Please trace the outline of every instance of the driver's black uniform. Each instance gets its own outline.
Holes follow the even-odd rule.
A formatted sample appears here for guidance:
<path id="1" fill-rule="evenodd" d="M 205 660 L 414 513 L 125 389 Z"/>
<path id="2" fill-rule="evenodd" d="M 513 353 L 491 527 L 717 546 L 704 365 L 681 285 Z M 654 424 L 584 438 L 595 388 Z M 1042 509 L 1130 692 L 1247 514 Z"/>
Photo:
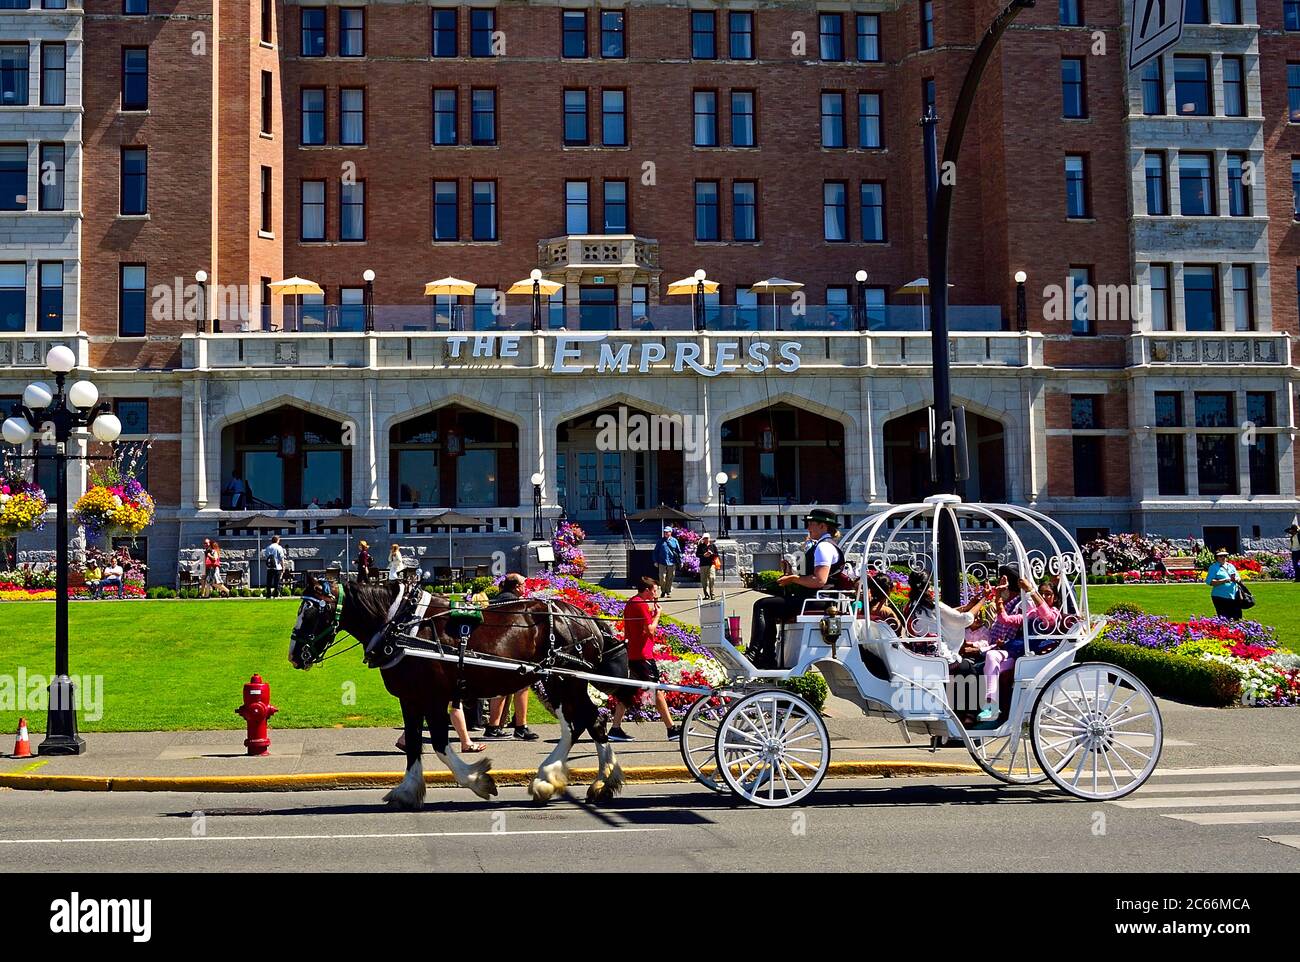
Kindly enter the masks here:
<path id="1" fill-rule="evenodd" d="M 776 668 L 775 650 L 777 633 L 782 622 L 799 614 L 804 600 L 815 596 L 817 589 L 791 584 L 782 588 L 783 596 L 764 597 L 753 605 L 751 628 L 751 641 L 746 655 L 759 669 L 768 670 Z M 845 562 L 843 553 L 829 533 L 806 548 L 804 570 L 811 575 L 815 569 L 814 563 L 817 547 L 825 541 L 835 549 L 835 559 L 831 564 L 826 584 L 821 591 L 834 587 L 838 576 L 844 568 Z"/>

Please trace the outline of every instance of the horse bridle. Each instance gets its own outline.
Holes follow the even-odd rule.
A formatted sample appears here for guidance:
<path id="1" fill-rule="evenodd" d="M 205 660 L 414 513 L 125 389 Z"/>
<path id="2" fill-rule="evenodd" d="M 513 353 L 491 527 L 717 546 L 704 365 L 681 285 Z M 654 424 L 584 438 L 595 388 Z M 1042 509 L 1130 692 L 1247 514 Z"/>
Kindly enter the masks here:
<path id="1" fill-rule="evenodd" d="M 324 659 L 324 654 L 333 643 L 338 633 L 345 596 L 342 582 L 340 582 L 335 584 L 333 594 L 334 603 L 330 618 L 321 629 L 309 638 L 299 642 L 299 654 L 303 670 Z M 304 596 L 303 602 L 326 606 L 325 598 L 313 596 Z M 314 646 L 324 640 L 318 656 L 314 650 Z"/>

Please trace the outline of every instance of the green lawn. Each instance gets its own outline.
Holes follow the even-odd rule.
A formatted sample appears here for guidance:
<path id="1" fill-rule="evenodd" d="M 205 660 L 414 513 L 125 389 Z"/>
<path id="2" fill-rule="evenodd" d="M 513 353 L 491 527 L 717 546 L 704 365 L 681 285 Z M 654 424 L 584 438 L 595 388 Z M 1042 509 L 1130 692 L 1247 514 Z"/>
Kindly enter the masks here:
<path id="1" fill-rule="evenodd" d="M 385 691 L 379 672 L 364 667 L 359 647 L 304 672 L 292 668 L 287 661 L 289 635 L 299 606 L 291 600 L 198 600 L 182 601 L 74 602 L 70 607 L 70 666 L 74 676 L 102 676 L 103 718 L 81 721 L 83 731 L 115 731 L 244 728 L 244 720 L 234 713 L 242 699 L 242 687 L 256 671 L 270 685 L 272 703 L 280 709 L 272 720 L 272 728 L 401 726 L 399 702 Z M 16 731 L 19 714 L 24 714 L 35 731 L 44 729 L 45 711 L 9 711 L 20 666 L 30 675 L 48 676 L 53 670 L 53 603 L 38 602 L 0 603 L 0 734 Z M 534 697 L 529 704 L 532 722 L 551 719 Z M 336 652 L 353 643 L 351 637 L 341 637 Z"/>
<path id="2" fill-rule="evenodd" d="M 1088 592 L 1090 609 L 1095 613 L 1104 613 L 1110 606 L 1119 602 L 1132 603 L 1151 613 L 1182 620 L 1191 615 L 1211 617 L 1214 613 L 1208 586 L 1199 584 L 1145 586 L 1090 586 Z M 1257 602 L 1256 607 L 1245 613 L 1246 617 L 1274 627 L 1281 645 L 1300 652 L 1300 584 L 1288 582 L 1257 582 L 1250 585 Z"/>

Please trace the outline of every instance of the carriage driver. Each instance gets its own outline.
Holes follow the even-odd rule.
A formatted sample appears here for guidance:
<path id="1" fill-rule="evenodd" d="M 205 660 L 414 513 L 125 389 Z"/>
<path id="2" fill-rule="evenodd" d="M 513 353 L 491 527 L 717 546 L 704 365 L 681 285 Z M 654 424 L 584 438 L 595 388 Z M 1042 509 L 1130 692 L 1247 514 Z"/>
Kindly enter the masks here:
<path id="1" fill-rule="evenodd" d="M 799 614 L 803 601 L 830 585 L 844 568 L 844 556 L 836 541 L 840 534 L 837 515 L 828 510 L 816 507 L 804 518 L 810 541 L 805 545 L 804 575 L 784 574 L 777 583 L 783 590 L 782 596 L 768 597 L 758 600 L 753 607 L 750 644 L 746 654 L 757 667 L 765 671 L 775 667 L 775 644 L 779 623 Z"/>

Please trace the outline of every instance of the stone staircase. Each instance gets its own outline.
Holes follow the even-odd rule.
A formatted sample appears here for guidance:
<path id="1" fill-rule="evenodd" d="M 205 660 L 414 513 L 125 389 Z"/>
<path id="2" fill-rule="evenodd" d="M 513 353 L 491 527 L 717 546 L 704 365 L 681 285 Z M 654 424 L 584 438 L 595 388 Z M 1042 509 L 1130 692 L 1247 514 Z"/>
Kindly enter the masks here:
<path id="1" fill-rule="evenodd" d="M 609 535 L 588 536 L 581 546 L 587 565 L 584 579 L 596 583 L 609 583 L 621 586 L 626 582 L 627 572 L 626 557 L 627 545 L 621 536 Z"/>

